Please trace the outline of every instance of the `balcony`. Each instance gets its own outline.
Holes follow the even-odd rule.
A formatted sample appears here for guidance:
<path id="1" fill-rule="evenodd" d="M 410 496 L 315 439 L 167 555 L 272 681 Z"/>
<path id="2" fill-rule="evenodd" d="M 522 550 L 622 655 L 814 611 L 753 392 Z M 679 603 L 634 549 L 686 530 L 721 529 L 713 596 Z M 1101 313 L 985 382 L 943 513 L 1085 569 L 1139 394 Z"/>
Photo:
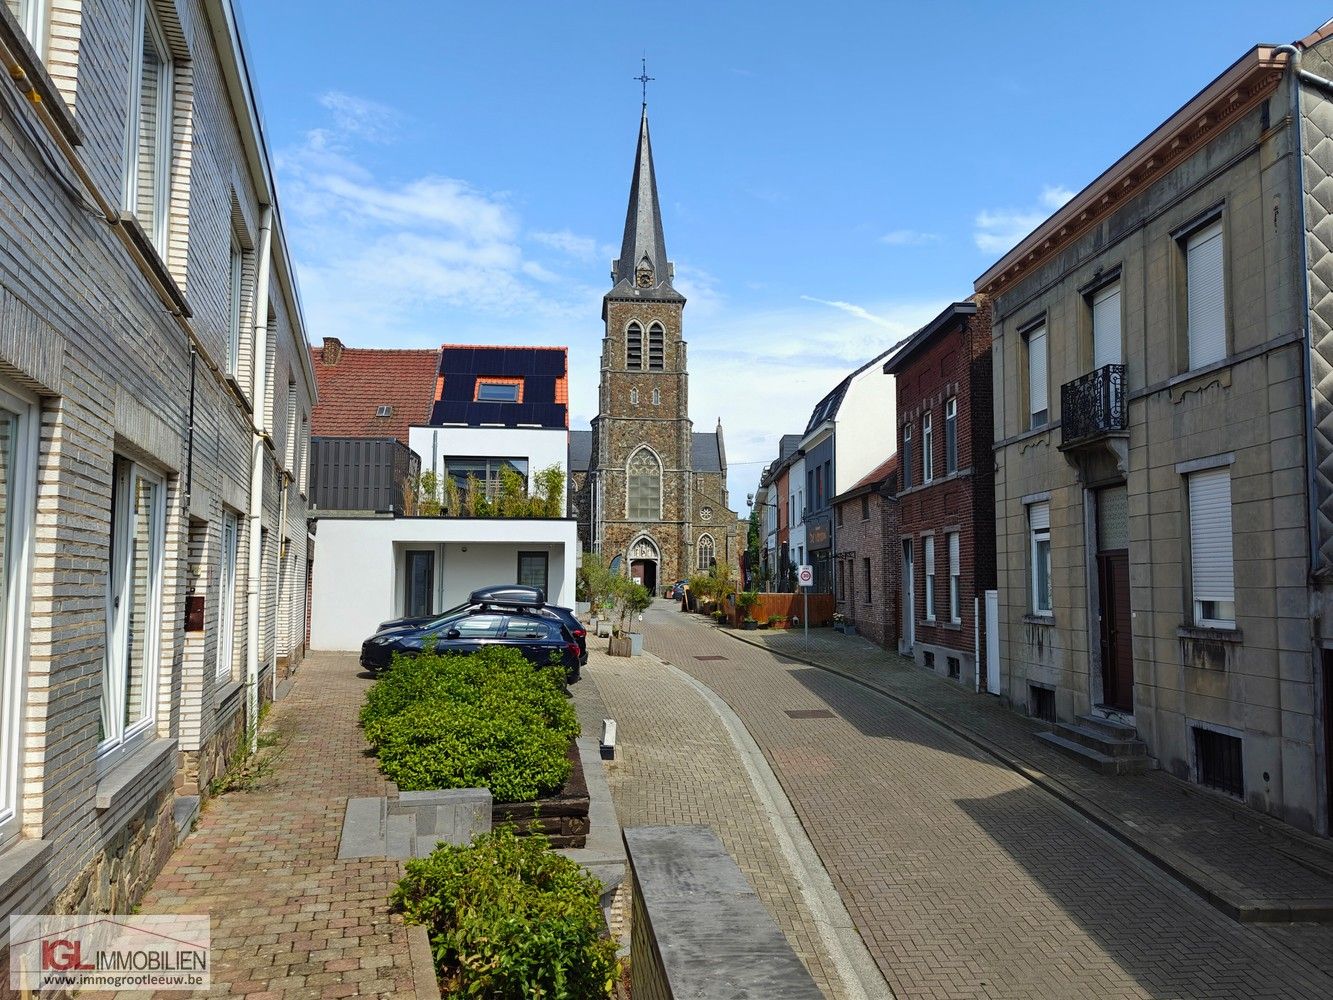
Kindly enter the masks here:
<path id="1" fill-rule="evenodd" d="M 1061 450 L 1087 443 L 1106 436 L 1124 433 L 1127 427 L 1127 414 L 1124 391 L 1125 365 L 1109 364 L 1064 384 L 1061 389 L 1061 417 L 1062 439 Z"/>

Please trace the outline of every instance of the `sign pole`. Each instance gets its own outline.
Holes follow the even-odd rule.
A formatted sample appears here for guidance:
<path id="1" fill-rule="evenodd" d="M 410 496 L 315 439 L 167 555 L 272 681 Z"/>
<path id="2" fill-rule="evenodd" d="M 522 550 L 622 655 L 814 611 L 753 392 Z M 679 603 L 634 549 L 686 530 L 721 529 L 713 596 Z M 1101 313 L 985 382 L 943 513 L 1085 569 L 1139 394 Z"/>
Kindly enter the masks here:
<path id="1" fill-rule="evenodd" d="M 803 639 L 808 646 L 808 597 L 809 589 L 803 588 Z"/>

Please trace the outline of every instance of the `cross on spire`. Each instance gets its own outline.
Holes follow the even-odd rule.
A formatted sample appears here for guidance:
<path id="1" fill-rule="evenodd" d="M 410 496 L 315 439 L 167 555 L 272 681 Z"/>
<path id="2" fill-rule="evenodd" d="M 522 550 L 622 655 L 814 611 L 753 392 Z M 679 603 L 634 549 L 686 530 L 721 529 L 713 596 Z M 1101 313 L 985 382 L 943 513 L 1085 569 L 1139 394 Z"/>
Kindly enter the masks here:
<path id="1" fill-rule="evenodd" d="M 655 78 L 648 76 L 646 72 L 646 55 L 641 59 L 641 74 L 637 77 L 633 78 L 641 83 L 642 91 L 642 104 L 646 110 L 646 91 L 647 83 L 655 80 Z"/>

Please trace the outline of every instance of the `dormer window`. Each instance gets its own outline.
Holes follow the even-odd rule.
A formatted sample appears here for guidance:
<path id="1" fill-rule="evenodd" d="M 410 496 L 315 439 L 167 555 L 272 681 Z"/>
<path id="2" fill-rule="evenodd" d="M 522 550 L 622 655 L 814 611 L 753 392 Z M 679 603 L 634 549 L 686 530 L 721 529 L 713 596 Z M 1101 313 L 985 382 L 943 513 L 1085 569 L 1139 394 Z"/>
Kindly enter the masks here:
<path id="1" fill-rule="evenodd" d="M 520 386 L 514 383 L 479 381 L 477 385 L 476 400 L 487 402 L 518 402 Z"/>
<path id="2" fill-rule="evenodd" d="M 377 407 L 376 412 L 376 417 L 384 418 L 392 416 L 392 405 L 382 404 Z"/>

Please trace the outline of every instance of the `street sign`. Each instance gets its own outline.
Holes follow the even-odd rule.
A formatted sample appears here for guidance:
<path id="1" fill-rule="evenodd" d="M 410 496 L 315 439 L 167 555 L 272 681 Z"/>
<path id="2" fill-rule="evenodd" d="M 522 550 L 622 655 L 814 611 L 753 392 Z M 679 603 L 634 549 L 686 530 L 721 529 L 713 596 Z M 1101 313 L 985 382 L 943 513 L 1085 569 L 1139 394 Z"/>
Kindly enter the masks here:
<path id="1" fill-rule="evenodd" d="M 813 586 L 814 580 L 814 574 L 812 565 L 802 565 L 797 567 L 797 583 L 804 588 L 809 588 Z"/>

